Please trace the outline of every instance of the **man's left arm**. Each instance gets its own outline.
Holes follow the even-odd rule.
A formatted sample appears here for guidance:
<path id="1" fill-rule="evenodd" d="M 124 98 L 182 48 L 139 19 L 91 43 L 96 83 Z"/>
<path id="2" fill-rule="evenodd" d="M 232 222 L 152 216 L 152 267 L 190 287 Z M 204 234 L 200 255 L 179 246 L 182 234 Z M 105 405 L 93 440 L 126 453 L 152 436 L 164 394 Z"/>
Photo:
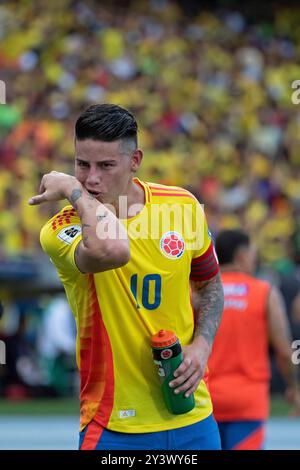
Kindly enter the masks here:
<path id="1" fill-rule="evenodd" d="M 173 375 L 177 378 L 169 384 L 175 389 L 175 393 L 185 392 L 185 396 L 191 395 L 197 388 L 205 372 L 208 359 L 211 351 L 214 338 L 220 323 L 223 309 L 224 299 L 223 289 L 219 272 L 214 277 L 206 281 L 191 281 L 193 293 L 193 304 L 195 315 L 195 321 L 194 338 L 192 343 L 184 348 L 183 353 L 184 360 Z"/>

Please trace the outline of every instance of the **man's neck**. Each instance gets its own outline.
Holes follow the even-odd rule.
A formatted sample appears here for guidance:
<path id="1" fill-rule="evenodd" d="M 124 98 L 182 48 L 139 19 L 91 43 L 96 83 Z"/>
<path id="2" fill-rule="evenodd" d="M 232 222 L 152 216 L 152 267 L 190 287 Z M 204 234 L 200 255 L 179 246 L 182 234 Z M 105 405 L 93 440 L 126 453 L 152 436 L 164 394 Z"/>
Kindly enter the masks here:
<path id="1" fill-rule="evenodd" d="M 220 268 L 221 272 L 236 272 L 245 273 L 245 272 L 242 268 L 242 267 L 237 264 L 235 264 L 231 263 L 233 264 L 229 264 L 221 265 Z"/>
<path id="2" fill-rule="evenodd" d="M 145 192 L 143 187 L 132 179 L 129 185 L 128 189 L 127 194 L 122 195 L 124 198 L 127 197 L 127 218 L 133 217 L 139 213 L 143 208 L 145 204 Z M 120 209 L 119 204 L 119 200 L 115 205 L 116 213 L 117 217 L 119 217 L 121 211 L 121 218 L 124 218 L 124 208 Z"/>

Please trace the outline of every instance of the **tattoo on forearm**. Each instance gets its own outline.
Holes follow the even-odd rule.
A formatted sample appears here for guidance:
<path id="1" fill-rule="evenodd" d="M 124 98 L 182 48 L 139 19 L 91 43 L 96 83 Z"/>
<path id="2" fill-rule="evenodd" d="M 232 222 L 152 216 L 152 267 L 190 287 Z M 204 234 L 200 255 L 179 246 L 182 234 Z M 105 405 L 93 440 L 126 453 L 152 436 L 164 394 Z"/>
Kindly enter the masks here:
<path id="1" fill-rule="evenodd" d="M 83 243 L 87 242 L 89 238 L 87 234 L 86 236 L 86 230 L 84 230 L 88 228 L 92 226 L 89 224 L 83 223 L 82 226 L 83 237 L 82 239 Z"/>
<path id="2" fill-rule="evenodd" d="M 223 289 L 219 273 L 212 281 L 205 285 L 202 289 L 194 291 L 193 295 L 197 297 L 196 301 L 197 307 L 194 336 L 203 336 L 207 341 L 209 345 L 211 345 L 220 323 L 223 310 L 224 298 Z"/>
<path id="3" fill-rule="evenodd" d="M 82 190 L 78 189 L 74 189 L 71 194 L 70 201 L 75 210 L 77 211 L 77 206 L 76 202 L 82 195 Z"/>
<path id="4" fill-rule="evenodd" d="M 97 217 L 97 221 L 101 221 L 107 217 L 106 213 L 105 215 L 98 215 Z"/>

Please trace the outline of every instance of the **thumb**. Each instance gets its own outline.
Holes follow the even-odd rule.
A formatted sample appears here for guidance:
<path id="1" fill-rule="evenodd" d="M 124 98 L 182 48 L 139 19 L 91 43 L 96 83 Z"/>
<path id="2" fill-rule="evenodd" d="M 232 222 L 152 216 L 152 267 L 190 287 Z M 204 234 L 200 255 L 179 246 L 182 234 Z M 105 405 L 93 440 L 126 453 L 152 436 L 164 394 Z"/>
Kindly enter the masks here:
<path id="1" fill-rule="evenodd" d="M 46 201 L 47 201 L 46 194 L 46 192 L 42 193 L 44 194 L 34 196 L 29 199 L 28 202 L 29 205 L 38 205 Z"/>

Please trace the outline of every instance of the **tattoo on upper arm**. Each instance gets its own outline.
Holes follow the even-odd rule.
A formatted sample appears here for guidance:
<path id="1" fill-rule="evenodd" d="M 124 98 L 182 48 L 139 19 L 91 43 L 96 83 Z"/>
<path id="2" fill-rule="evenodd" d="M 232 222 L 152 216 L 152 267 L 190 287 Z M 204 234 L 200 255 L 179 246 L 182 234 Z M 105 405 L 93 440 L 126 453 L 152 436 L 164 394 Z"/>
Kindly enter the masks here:
<path id="1" fill-rule="evenodd" d="M 76 202 L 82 195 L 82 190 L 78 189 L 74 189 L 71 194 L 70 201 L 75 210 L 77 211 L 77 206 Z"/>
<path id="2" fill-rule="evenodd" d="M 194 336 L 203 336 L 207 341 L 211 345 L 220 323 L 223 310 L 224 296 L 220 275 L 219 273 L 213 280 L 200 289 L 195 285 L 196 289 L 193 294 L 196 298 L 197 310 L 196 315 Z"/>

